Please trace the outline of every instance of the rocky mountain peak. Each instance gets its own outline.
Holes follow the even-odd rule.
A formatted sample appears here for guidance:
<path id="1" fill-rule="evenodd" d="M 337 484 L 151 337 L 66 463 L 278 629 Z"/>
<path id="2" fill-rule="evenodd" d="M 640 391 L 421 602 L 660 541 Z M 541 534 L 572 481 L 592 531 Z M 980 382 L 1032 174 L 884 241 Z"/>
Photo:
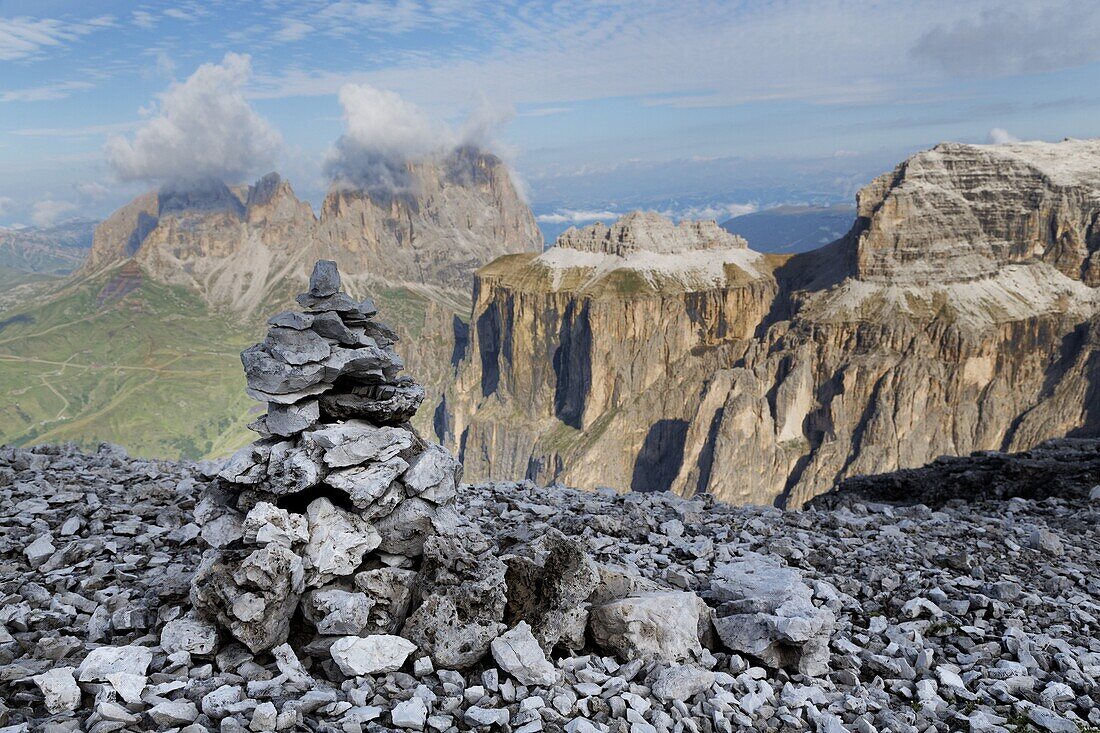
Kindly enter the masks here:
<path id="1" fill-rule="evenodd" d="M 574 250 L 624 256 L 630 253 L 642 251 L 665 254 L 702 250 L 729 249 L 746 249 L 748 244 L 745 240 L 724 230 L 714 221 L 683 221 L 677 224 L 655 212 L 634 211 L 625 215 L 610 226 L 598 222 L 580 229 L 573 227 L 562 234 L 557 241 L 557 246 Z"/>
<path id="2" fill-rule="evenodd" d="M 1092 285 L 1100 284 L 1100 228 L 1096 222 L 1100 209 L 1100 140 L 1067 140 L 1060 143 L 1026 142 L 998 145 L 943 144 L 914 155 L 890 172 L 879 177 L 860 192 L 854 245 L 855 276 L 864 281 L 895 284 L 965 282 L 992 275 L 1006 265 L 1046 262 L 1070 278 Z"/>

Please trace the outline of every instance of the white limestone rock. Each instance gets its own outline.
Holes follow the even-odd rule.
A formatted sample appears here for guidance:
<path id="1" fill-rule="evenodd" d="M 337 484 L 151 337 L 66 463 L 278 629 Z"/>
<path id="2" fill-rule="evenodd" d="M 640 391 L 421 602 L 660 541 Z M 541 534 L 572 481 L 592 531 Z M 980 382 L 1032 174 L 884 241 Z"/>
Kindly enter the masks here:
<path id="1" fill-rule="evenodd" d="M 32 679 L 44 696 L 44 703 L 47 710 L 53 714 L 77 710 L 81 702 L 81 691 L 74 676 L 74 668 L 70 666 L 54 668 L 32 677 Z"/>
<path id="2" fill-rule="evenodd" d="M 366 554 L 379 547 L 382 539 L 378 531 L 368 522 L 353 514 L 335 506 L 326 498 L 317 498 L 306 508 L 309 527 L 309 540 L 303 555 L 307 576 L 307 584 L 312 587 L 319 587 L 335 578 L 352 575 L 358 568 Z"/>
<path id="3" fill-rule="evenodd" d="M 415 644 L 399 636 L 384 634 L 377 634 L 365 637 L 345 636 L 336 640 L 330 648 L 330 654 L 342 672 L 349 676 L 359 676 L 398 671 L 416 648 Z"/>
<path id="4" fill-rule="evenodd" d="M 499 667 L 510 674 L 522 685 L 548 687 L 555 685 L 559 678 L 558 671 L 548 659 L 532 633 L 531 628 L 525 621 L 520 621 L 514 627 L 491 642 L 491 652 Z"/>
<path id="5" fill-rule="evenodd" d="M 93 649 L 77 668 L 77 679 L 81 682 L 106 682 L 110 674 L 123 673 L 145 676 L 153 657 L 150 648 L 134 645 L 116 647 L 106 646 Z"/>
<path id="6" fill-rule="evenodd" d="M 218 633 L 216 627 L 207 621 L 197 618 L 185 617 L 169 621 L 163 627 L 160 638 L 161 646 L 167 654 L 172 654 L 182 651 L 198 656 L 206 656 L 212 654 L 217 647 Z"/>
<path id="7" fill-rule="evenodd" d="M 613 652 L 625 661 L 638 659 L 674 662 L 689 658 L 702 651 L 699 635 L 700 615 L 707 606 L 694 593 L 683 591 L 660 591 L 640 594 L 594 607 L 589 612 L 589 631 L 597 645 Z"/>
<path id="8" fill-rule="evenodd" d="M 304 599 L 303 608 L 304 615 L 316 627 L 318 634 L 335 635 L 357 635 L 363 632 L 367 627 L 374 602 L 367 595 L 338 589 L 319 589 L 307 593 Z"/>

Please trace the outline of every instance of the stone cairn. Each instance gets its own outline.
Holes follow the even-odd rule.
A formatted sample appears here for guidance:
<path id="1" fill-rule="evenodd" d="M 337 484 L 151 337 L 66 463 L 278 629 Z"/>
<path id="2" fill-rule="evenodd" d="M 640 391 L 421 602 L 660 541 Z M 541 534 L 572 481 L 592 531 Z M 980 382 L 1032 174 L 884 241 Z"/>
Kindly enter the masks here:
<path id="1" fill-rule="evenodd" d="M 414 644 L 393 635 L 403 627 L 416 589 L 417 567 L 429 537 L 459 530 L 454 504 L 461 466 L 443 447 L 423 441 L 409 423 L 424 398 L 424 389 L 408 376 L 399 376 L 404 364 L 392 347 L 398 338 L 392 328 L 373 319 L 377 312 L 372 300 L 357 301 L 340 291 L 340 278 L 334 261 L 317 262 L 307 292 L 296 298 L 306 312 L 283 312 L 271 318 L 266 340 L 242 352 L 248 395 L 267 403 L 268 412 L 249 426 L 262 437 L 233 455 L 218 474 L 220 481 L 195 509 L 210 549 L 192 583 L 192 603 L 254 652 L 269 650 L 308 630 L 317 632 L 302 648 L 307 653 L 332 653 L 345 673 L 363 673 L 353 662 L 368 650 L 408 656 Z M 418 617 L 415 622 L 429 634 L 433 622 Z"/>
<path id="2" fill-rule="evenodd" d="M 463 671 L 491 654 L 498 665 L 524 685 L 552 685 L 561 673 L 547 655 L 596 646 L 626 660 L 679 662 L 708 656 L 714 629 L 734 647 L 809 674 L 819 673 L 833 623 L 809 602 L 809 589 L 790 578 L 747 567 L 725 579 L 720 620 L 696 593 L 662 586 L 623 567 L 593 561 L 579 542 L 553 529 L 537 537 L 516 538 L 504 551 L 454 510 L 461 466 L 444 447 L 424 441 L 408 423 L 424 398 L 424 389 L 402 371 L 394 330 L 376 321 L 373 301 L 357 302 L 342 292 L 335 262 L 319 261 L 306 292 L 296 299 L 306 310 L 272 316 L 266 340 L 241 353 L 250 396 L 267 403 L 268 412 L 249 426 L 262 437 L 230 457 L 195 509 L 207 548 L 189 592 L 195 609 L 254 653 L 271 652 L 291 681 L 321 670 L 331 679 L 399 671 L 412 655 L 422 667 Z M 758 595 L 768 603 L 749 602 Z"/>

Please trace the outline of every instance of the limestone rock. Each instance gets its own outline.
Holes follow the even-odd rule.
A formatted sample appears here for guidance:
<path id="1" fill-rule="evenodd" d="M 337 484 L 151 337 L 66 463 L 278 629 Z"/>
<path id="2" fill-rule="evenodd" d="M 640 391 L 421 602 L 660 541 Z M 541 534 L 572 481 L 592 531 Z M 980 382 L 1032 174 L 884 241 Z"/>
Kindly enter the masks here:
<path id="1" fill-rule="evenodd" d="M 109 674 L 122 673 L 144 676 L 153 658 L 152 652 L 148 648 L 134 645 L 114 647 L 106 646 L 93 649 L 80 664 L 76 671 L 77 679 L 81 682 L 107 681 Z"/>
<path id="2" fill-rule="evenodd" d="M 682 591 L 669 591 L 640 594 L 591 608 L 589 619 L 589 631 L 596 645 L 613 652 L 625 661 L 635 659 L 658 660 L 675 662 L 690 658 L 702 651 L 699 634 L 701 608 L 707 607 L 694 593 Z"/>
<path id="3" fill-rule="evenodd" d="M 365 554 L 377 548 L 381 542 L 381 535 L 370 522 L 335 506 L 327 499 L 322 497 L 314 500 L 307 509 L 306 514 L 309 526 L 309 540 L 303 552 L 304 565 L 307 573 L 307 585 L 317 587 L 337 577 L 352 575 L 361 563 Z"/>
<path id="4" fill-rule="evenodd" d="M 419 577 L 419 592 L 424 601 L 409 617 L 402 634 L 432 658 L 437 669 L 464 669 L 478 662 L 489 650 L 491 642 L 506 628 L 502 622 L 505 608 L 505 566 L 493 553 L 490 545 L 483 535 L 472 529 L 461 529 L 430 537 L 424 542 L 422 566 Z"/>
<path id="5" fill-rule="evenodd" d="M 558 671 L 548 659 L 531 631 L 531 627 L 522 620 L 514 627 L 491 642 L 491 652 L 498 665 L 523 685 L 549 687 L 558 680 Z"/>
<path id="6" fill-rule="evenodd" d="M 331 656 L 343 673 L 350 676 L 357 676 L 396 671 L 402 667 L 410 654 L 416 650 L 416 645 L 404 638 L 392 635 L 376 634 L 364 637 L 354 636 L 342 636 L 330 648 Z"/>
<path id="7" fill-rule="evenodd" d="M 36 675 L 32 679 L 44 696 L 46 709 L 53 714 L 76 710 L 80 707 L 81 697 L 81 691 L 75 679 L 73 667 L 57 667 Z"/>

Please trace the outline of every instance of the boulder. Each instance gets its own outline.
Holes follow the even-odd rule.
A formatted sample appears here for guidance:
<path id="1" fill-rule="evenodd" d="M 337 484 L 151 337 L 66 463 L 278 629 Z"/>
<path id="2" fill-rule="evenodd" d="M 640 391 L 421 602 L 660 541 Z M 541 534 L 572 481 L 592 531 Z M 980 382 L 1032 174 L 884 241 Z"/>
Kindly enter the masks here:
<path id="1" fill-rule="evenodd" d="M 636 659 L 675 662 L 689 658 L 702 652 L 699 632 L 700 618 L 707 608 L 701 599 L 693 593 L 685 591 L 657 591 L 632 596 L 591 608 L 589 615 L 589 632 L 594 642 L 602 648 L 612 652 L 625 661 Z"/>
<path id="2" fill-rule="evenodd" d="M 558 670 L 547 658 L 545 653 L 532 633 L 531 628 L 526 622 L 520 621 L 517 625 L 491 642 L 491 653 L 499 667 L 516 679 L 520 684 L 530 686 L 551 687 L 559 680 Z"/>
<path id="3" fill-rule="evenodd" d="M 345 636 L 336 640 L 330 648 L 330 654 L 342 672 L 349 676 L 358 676 L 398 671 L 412 652 L 416 651 L 416 645 L 400 636 L 378 634 L 364 637 L 354 636 Z"/>

